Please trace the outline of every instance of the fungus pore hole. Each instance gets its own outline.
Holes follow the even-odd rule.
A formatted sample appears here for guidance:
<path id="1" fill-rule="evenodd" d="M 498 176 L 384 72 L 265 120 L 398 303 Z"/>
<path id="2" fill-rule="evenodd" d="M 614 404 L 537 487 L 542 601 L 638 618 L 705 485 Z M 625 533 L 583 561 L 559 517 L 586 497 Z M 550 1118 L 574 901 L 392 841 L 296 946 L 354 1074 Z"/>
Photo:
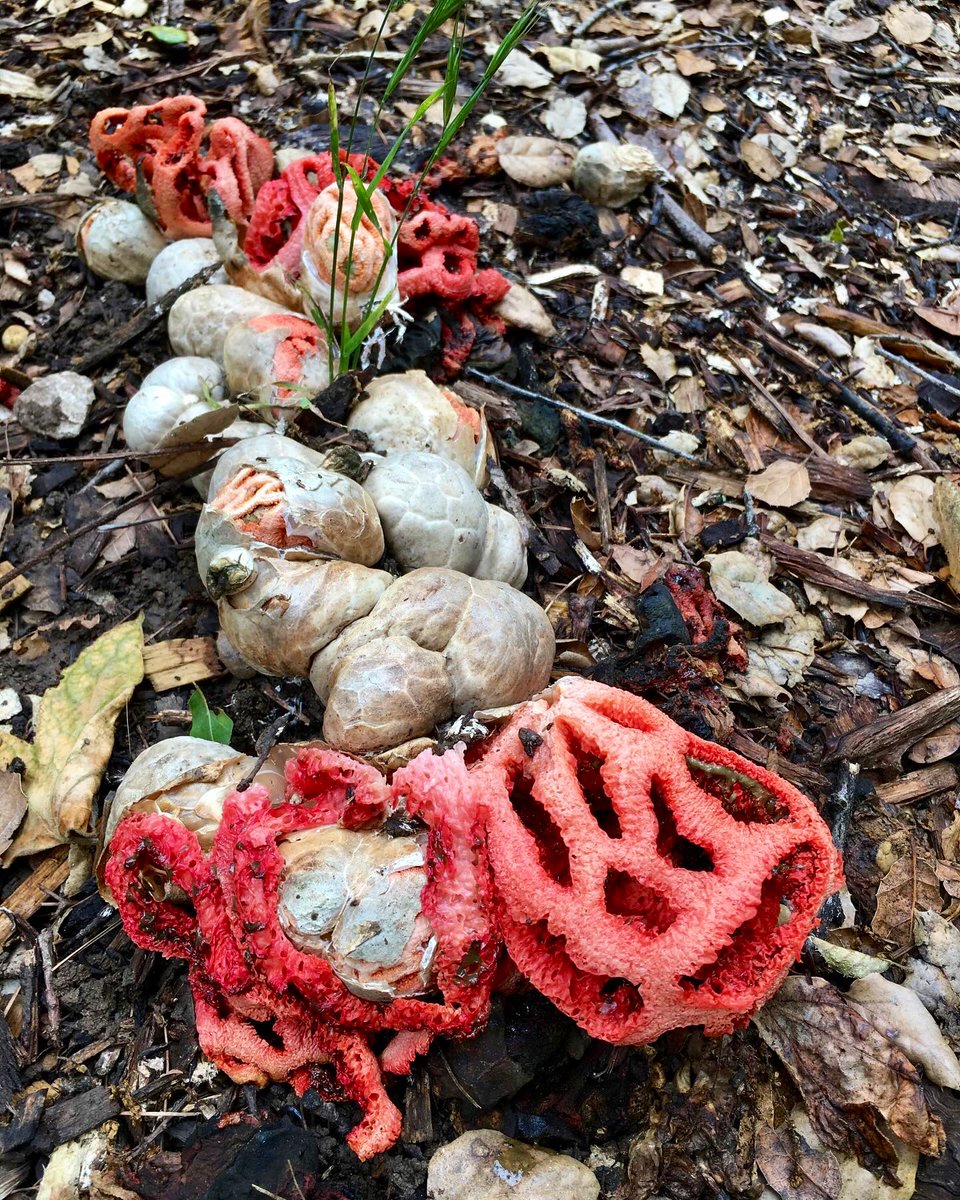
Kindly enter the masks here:
<path id="1" fill-rule="evenodd" d="M 652 888 L 636 880 L 628 874 L 611 867 L 608 871 L 605 883 L 605 901 L 608 912 L 628 919 L 631 924 L 640 925 L 645 932 L 663 934 L 676 921 L 676 914 L 670 904 Z"/>
<path id="2" fill-rule="evenodd" d="M 571 881 L 569 853 L 561 833 L 543 804 L 533 795 L 532 780 L 520 767 L 516 767 L 510 780 L 509 795 L 512 806 L 518 818 L 535 842 L 543 870 L 564 887 L 570 886 Z"/>
<path id="3" fill-rule="evenodd" d="M 693 782 L 703 791 L 717 799 L 726 813 L 739 823 L 774 824 L 789 817 L 789 808 L 758 782 L 728 767 L 705 762 L 689 756 L 686 760 Z"/>
<path id="4" fill-rule="evenodd" d="M 584 800 L 601 831 L 610 839 L 619 839 L 623 836 L 619 817 L 613 802 L 605 788 L 601 772 L 605 760 L 571 739 L 568 744 L 571 753 L 574 757 L 577 781 Z"/>
<path id="5" fill-rule="evenodd" d="M 804 845 L 795 849 L 775 867 L 762 885 L 757 912 L 734 931 L 731 942 L 713 961 L 703 964 L 691 975 L 679 977 L 684 991 L 694 992 L 708 990 L 732 1000 L 738 993 L 751 994 L 768 971 L 778 969 L 777 952 L 785 943 L 787 930 L 794 914 L 808 907 L 810 890 L 816 877 L 816 853 L 810 845 Z M 781 921 L 781 905 L 789 911 L 788 919 Z"/>
<path id="6" fill-rule="evenodd" d="M 667 801 L 663 785 L 655 775 L 651 780 L 650 791 L 651 803 L 658 823 L 657 852 L 675 867 L 692 871 L 713 871 L 714 866 L 713 858 L 708 850 L 683 836 L 679 833 L 674 814 Z"/>

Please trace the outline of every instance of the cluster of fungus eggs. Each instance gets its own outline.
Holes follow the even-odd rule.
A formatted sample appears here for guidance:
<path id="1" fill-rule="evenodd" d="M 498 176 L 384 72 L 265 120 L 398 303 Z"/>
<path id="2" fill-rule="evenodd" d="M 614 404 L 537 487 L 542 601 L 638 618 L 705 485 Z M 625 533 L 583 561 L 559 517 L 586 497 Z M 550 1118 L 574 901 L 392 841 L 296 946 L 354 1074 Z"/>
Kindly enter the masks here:
<path id="1" fill-rule="evenodd" d="M 434 292 L 460 311 L 460 354 L 469 341 L 469 303 L 503 301 L 510 287 L 498 273 L 477 271 L 477 225 L 425 199 L 393 240 L 395 197 L 374 196 L 375 222 L 354 217 L 353 184 L 333 184 L 328 154 L 292 162 L 273 180 L 273 150 L 232 117 L 207 126 L 201 102 L 181 96 L 157 105 L 97 114 L 92 136 L 100 165 L 123 190 L 152 187 L 155 222 L 126 201 L 106 201 L 80 226 L 79 250 L 94 272 L 145 285 L 150 304 L 178 290 L 167 325 L 175 356 L 146 376 L 123 416 L 128 446 L 143 454 L 221 433 L 231 440 L 199 483 L 205 498 L 196 536 L 198 570 L 219 611 L 221 656 L 237 670 L 308 679 L 324 705 L 323 743 L 275 746 L 264 761 L 194 738 L 172 738 L 141 753 L 117 791 L 106 827 L 99 881 L 137 945 L 188 961 L 201 1048 L 238 1083 L 287 1079 L 302 1093 L 331 1065 L 344 1095 L 359 1102 L 364 1117 L 347 1139 L 362 1158 L 388 1148 L 400 1134 L 400 1116 L 384 1088 L 383 1073 L 404 1074 L 437 1034 L 467 1036 L 485 1021 L 499 964 L 507 962 L 591 1035 L 619 1044 L 646 1043 L 667 1030 L 698 1024 L 714 1035 L 741 1025 L 783 979 L 840 873 L 840 860 L 814 807 L 791 786 L 728 751 L 693 737 L 637 697 L 579 679 L 550 680 L 556 643 L 547 614 L 521 590 L 527 571 L 524 532 L 515 517 L 482 496 L 493 446 L 481 415 L 416 370 L 373 380 L 346 422 L 369 450 L 322 454 L 280 433 L 293 407 L 327 387 L 338 364 L 319 327 L 304 316 L 300 283 L 320 310 L 354 325 L 371 306 L 388 307 L 397 293 Z M 450 718 L 490 707 L 512 710 L 501 730 L 470 750 L 418 751 L 418 741 Z M 359 756 L 400 748 L 405 765 L 389 779 Z M 242 400 L 259 419 L 249 421 L 227 397 Z"/>

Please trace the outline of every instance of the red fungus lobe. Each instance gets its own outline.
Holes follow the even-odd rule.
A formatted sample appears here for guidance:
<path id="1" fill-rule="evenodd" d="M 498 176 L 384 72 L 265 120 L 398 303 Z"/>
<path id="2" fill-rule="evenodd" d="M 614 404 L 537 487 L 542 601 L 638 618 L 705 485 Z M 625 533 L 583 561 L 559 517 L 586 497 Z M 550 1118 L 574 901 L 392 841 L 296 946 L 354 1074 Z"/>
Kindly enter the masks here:
<path id="1" fill-rule="evenodd" d="M 435 1033 L 469 1033 L 486 1019 L 499 944 L 490 921 L 490 880 L 482 845 L 483 813 L 473 783 L 459 755 L 433 760 L 438 766 L 412 764 L 389 786 L 375 768 L 335 752 L 307 747 L 286 763 L 287 788 L 284 802 L 273 806 L 265 789 L 256 785 L 228 797 L 210 856 L 205 857 L 194 834 L 169 816 L 142 813 L 122 819 L 113 837 L 105 874 L 128 934 L 138 946 L 189 961 L 200 1045 L 206 1055 L 238 1083 L 289 1080 L 298 1092 L 326 1083 L 326 1067 L 335 1069 L 339 1097 L 357 1101 L 364 1116 L 346 1140 L 363 1159 L 389 1148 L 400 1136 L 401 1116 L 384 1089 L 383 1073 L 408 1073 L 416 1055 L 426 1051 Z M 435 958 L 436 995 L 374 1003 L 351 994 L 322 957 L 300 951 L 286 938 L 278 918 L 278 890 L 284 863 L 277 844 L 290 832 L 337 823 L 354 830 L 378 826 L 402 800 L 429 832 L 429 849 L 423 905 L 441 943 Z M 395 1032 L 377 1060 L 369 1038 L 381 1031 Z M 169 883 L 186 895 L 188 904 L 166 895 Z"/>
<path id="2" fill-rule="evenodd" d="M 824 899 L 841 881 L 841 864 L 827 828 L 810 802 L 784 781 L 719 746 L 690 735 L 642 699 L 600 684 L 566 678 L 538 699 L 522 706 L 470 769 L 488 806 L 487 843 L 502 929 L 509 956 L 537 988 L 592 1035 L 614 1043 L 645 1043 L 674 1028 L 702 1024 L 708 1034 L 722 1034 L 741 1024 L 772 994 L 797 956 Z"/>
<path id="3" fill-rule="evenodd" d="M 223 118 L 206 127 L 204 102 L 193 96 L 182 95 L 161 100 L 158 104 L 101 110 L 91 121 L 89 141 L 101 171 L 124 192 L 135 192 L 139 172 L 152 197 L 157 222 L 170 239 L 211 236 L 211 226 L 204 198 L 208 189 L 215 186 L 231 219 L 242 226 L 251 215 L 257 193 L 274 172 L 272 146 L 236 117 Z"/>

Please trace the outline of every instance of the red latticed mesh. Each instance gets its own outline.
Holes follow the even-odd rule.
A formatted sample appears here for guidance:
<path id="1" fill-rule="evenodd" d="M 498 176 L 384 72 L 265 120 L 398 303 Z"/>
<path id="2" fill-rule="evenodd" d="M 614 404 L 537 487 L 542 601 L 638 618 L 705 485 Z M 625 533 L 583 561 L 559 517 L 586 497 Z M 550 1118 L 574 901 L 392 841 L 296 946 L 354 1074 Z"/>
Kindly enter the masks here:
<path id="1" fill-rule="evenodd" d="M 333 751 L 303 748 L 286 764 L 286 799 L 276 805 L 259 785 L 228 797 L 210 856 L 203 855 L 195 834 L 168 815 L 139 814 L 123 818 L 113 838 L 105 876 L 129 935 L 139 946 L 189 962 L 203 1051 L 238 1083 L 288 1079 L 300 1092 L 313 1085 L 360 1103 L 365 1117 L 347 1139 L 362 1158 L 386 1149 L 399 1137 L 400 1117 L 384 1089 L 382 1072 L 404 1074 L 437 1033 L 467 1036 L 486 1020 L 502 946 L 531 983 L 592 1035 L 619 1044 L 644 1043 L 671 1029 L 700 1025 L 712 1035 L 742 1024 L 776 988 L 796 958 L 824 898 L 840 881 L 840 859 L 815 808 L 791 786 L 726 750 L 688 734 L 645 701 L 600 684 L 568 679 L 518 709 L 509 725 L 479 749 L 468 768 L 460 751 L 422 754 L 387 783 L 373 767 Z M 301 831 L 338 824 L 348 830 L 378 829 L 398 809 L 427 833 L 426 876 L 419 903 L 436 939 L 431 993 L 377 1001 L 351 993 L 323 955 L 299 949 L 280 923 L 279 896 L 285 864 L 279 843 Z M 370 1039 L 386 1030 L 394 1035 L 377 1057 Z"/>
<path id="2" fill-rule="evenodd" d="M 382 1072 L 406 1073 L 438 1032 L 467 1034 L 485 1022 L 500 944 L 490 924 L 490 884 L 480 836 L 482 816 L 460 760 L 454 755 L 436 770 L 418 762 L 398 774 L 393 794 L 377 770 L 335 752 L 309 748 L 288 762 L 286 800 L 273 807 L 266 791 L 256 785 L 228 797 L 211 854 L 205 857 L 194 834 L 169 815 L 137 814 L 120 821 L 104 873 L 129 936 L 139 947 L 189 961 L 200 1045 L 207 1056 L 238 1083 L 288 1079 L 299 1093 L 315 1085 L 334 1097 L 356 1100 L 365 1115 L 347 1140 L 362 1159 L 387 1149 L 399 1138 L 401 1118 L 384 1087 Z M 364 1000 L 349 992 L 323 957 L 298 950 L 280 927 L 278 894 L 284 863 L 276 844 L 288 833 L 338 823 L 349 830 L 376 826 L 395 806 L 394 794 L 402 790 L 409 813 L 422 819 L 432 844 L 422 902 L 439 942 L 435 965 L 436 999 L 400 998 L 386 1003 Z M 377 1057 L 368 1039 L 383 1030 L 396 1033 Z M 326 1066 L 335 1070 L 338 1089 L 331 1092 Z M 171 884 L 189 902 L 167 894 Z"/>
<path id="3" fill-rule="evenodd" d="M 101 171 L 124 192 L 136 191 L 138 169 L 151 194 L 158 224 L 170 239 L 211 236 L 211 225 L 204 196 L 211 186 L 217 190 L 231 220 L 242 225 L 250 217 L 258 191 L 273 173 L 274 158 L 270 144 L 237 118 L 227 117 L 206 125 L 206 107 L 202 101 L 188 94 L 129 109 L 116 108 L 99 111 L 90 123 L 89 140 Z"/>
<path id="4" fill-rule="evenodd" d="M 470 767 L 488 809 L 487 842 L 502 933 L 510 956 L 532 983 L 592 1035 L 613 1043 L 645 1043 L 670 1029 L 701 1024 L 708 1034 L 722 1034 L 741 1024 L 774 991 L 797 956 L 824 899 L 841 881 L 841 860 L 817 811 L 795 788 L 731 752 L 689 734 L 638 697 L 598 684 L 569 678 L 523 707 Z"/>

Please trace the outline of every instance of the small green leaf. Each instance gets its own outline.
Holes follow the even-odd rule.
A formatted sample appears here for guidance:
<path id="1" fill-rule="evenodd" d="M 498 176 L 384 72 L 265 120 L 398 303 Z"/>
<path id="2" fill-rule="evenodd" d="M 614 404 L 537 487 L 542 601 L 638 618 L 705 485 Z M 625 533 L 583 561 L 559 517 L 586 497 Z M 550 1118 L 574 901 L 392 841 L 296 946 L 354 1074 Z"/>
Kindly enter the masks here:
<path id="1" fill-rule="evenodd" d="M 841 218 L 835 224 L 827 236 L 828 241 L 838 244 L 843 244 L 845 240 L 845 232 L 846 222 Z"/>
<path id="2" fill-rule="evenodd" d="M 189 699 L 188 705 L 192 718 L 192 724 L 189 732 L 190 736 L 226 745 L 230 744 L 234 724 L 231 718 L 221 709 L 215 712 L 210 709 L 203 694 L 199 688 L 195 688 Z"/>
<path id="3" fill-rule="evenodd" d="M 187 30 L 177 27 L 157 25 L 152 25 L 146 28 L 145 32 L 149 34 L 156 40 L 167 45 L 176 46 L 190 43 L 193 35 Z"/>

